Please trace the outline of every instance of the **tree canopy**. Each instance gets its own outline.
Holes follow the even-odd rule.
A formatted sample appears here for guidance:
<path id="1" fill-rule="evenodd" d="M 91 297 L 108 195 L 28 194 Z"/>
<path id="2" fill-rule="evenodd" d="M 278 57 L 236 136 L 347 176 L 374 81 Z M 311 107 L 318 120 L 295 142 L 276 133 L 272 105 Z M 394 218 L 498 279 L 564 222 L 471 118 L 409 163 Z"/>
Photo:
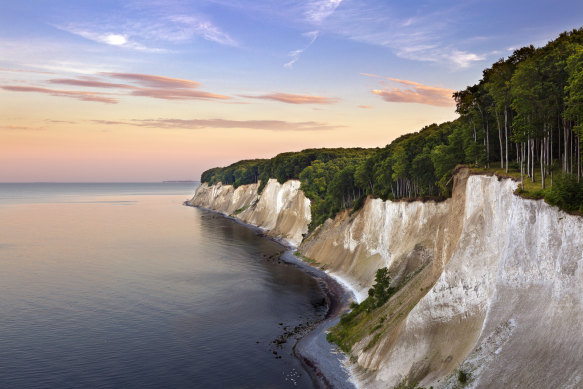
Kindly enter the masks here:
<path id="1" fill-rule="evenodd" d="M 583 186 L 579 185 L 581 178 L 581 138 L 583 134 L 583 28 L 562 33 L 559 37 L 540 48 L 529 46 L 516 50 L 507 58 L 502 58 L 483 71 L 483 77 L 479 82 L 453 94 L 459 118 L 451 122 L 426 126 L 419 131 L 401 136 L 383 148 L 369 149 L 355 148 L 313 149 L 279 154 L 272 159 L 240 161 L 224 168 L 215 168 L 205 171 L 201 177 L 201 182 L 230 184 L 237 186 L 261 181 L 260 191 L 271 177 L 282 183 L 290 179 L 300 179 L 302 189 L 312 204 L 312 227 L 317 226 L 343 209 L 351 207 L 366 195 L 385 199 L 448 197 L 451 193 L 451 177 L 456 164 L 466 164 L 485 169 L 496 163 L 507 172 L 513 169 L 532 182 L 540 181 L 543 189 L 548 175 L 552 176 L 554 170 L 560 169 L 561 177 L 556 177 L 560 187 L 545 192 L 548 201 L 565 209 L 583 211 Z"/>

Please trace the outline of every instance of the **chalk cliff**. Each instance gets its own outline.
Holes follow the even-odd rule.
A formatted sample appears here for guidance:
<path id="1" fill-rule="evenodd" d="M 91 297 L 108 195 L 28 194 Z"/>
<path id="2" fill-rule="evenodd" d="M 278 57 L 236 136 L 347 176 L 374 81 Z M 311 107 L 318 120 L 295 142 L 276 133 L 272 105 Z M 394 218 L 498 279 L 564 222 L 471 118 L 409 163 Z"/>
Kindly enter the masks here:
<path id="1" fill-rule="evenodd" d="M 235 189 L 232 185 L 224 185 L 220 184 L 208 186 L 205 182 L 197 189 L 194 196 L 187 204 L 194 206 L 199 206 L 220 212 L 226 215 L 235 217 L 246 223 L 260 227 L 270 236 L 282 239 L 294 246 L 298 246 L 302 240 L 304 234 L 308 233 L 308 226 L 311 220 L 310 202 L 300 189 L 300 182 L 296 180 L 290 180 L 281 185 L 276 179 L 270 179 L 259 196 L 258 192 L 258 184 L 243 185 Z"/>
<path id="2" fill-rule="evenodd" d="M 290 181 L 282 185 L 271 179 L 261 195 L 257 196 L 257 185 L 249 185 L 235 189 L 229 186 L 202 184 L 190 204 L 217 210 L 230 215 L 245 207 L 236 217 L 264 228 L 272 235 L 284 238 L 299 246 L 299 251 L 342 278 L 354 288 L 362 300 L 374 280 L 375 271 L 382 266 L 389 267 L 394 282 L 404 285 L 384 306 L 374 311 L 369 325 L 364 327 L 351 352 L 358 362 L 357 374 L 366 387 L 391 387 L 404 380 L 415 381 L 426 387 L 454 387 L 458 382 L 454 372 L 460 368 L 472 374 L 468 387 L 490 388 L 547 387 L 575 388 L 583 386 L 583 375 L 580 370 L 583 350 L 583 218 L 569 215 L 540 201 L 526 200 L 514 195 L 517 183 L 509 179 L 470 174 L 466 168 L 456 174 L 452 198 L 442 202 L 396 202 L 368 199 L 361 210 L 352 214 L 344 212 L 329 220 L 302 240 L 310 220 L 309 203 L 299 188 L 299 181 Z"/>

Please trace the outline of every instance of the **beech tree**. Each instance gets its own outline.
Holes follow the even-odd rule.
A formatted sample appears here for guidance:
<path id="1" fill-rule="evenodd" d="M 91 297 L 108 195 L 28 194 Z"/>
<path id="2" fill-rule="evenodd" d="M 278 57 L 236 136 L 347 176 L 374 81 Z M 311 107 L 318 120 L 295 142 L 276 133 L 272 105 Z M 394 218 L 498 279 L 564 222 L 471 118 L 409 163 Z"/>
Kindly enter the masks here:
<path id="1" fill-rule="evenodd" d="M 282 153 L 271 159 L 241 161 L 226 167 L 209 169 L 200 176 L 202 182 L 241 185 L 261 181 L 260 192 L 269 178 L 275 178 L 282 183 L 290 179 L 299 179 L 305 194 L 311 200 L 313 228 L 339 211 L 362 203 L 363 196 L 369 195 L 385 199 L 395 199 L 425 197 L 446 197 L 451 194 L 453 169 L 459 164 L 466 164 L 484 169 L 500 161 L 500 168 L 508 172 L 512 169 L 520 169 L 524 189 L 524 177 L 540 184 L 548 201 L 570 210 L 583 209 L 583 195 L 578 194 L 581 186 L 572 184 L 571 178 L 559 177 L 560 189 L 553 190 L 553 169 L 560 169 L 563 174 L 574 174 L 577 182 L 581 182 L 581 139 L 583 135 L 583 28 L 563 33 L 555 40 L 540 48 L 529 46 L 516 50 L 507 59 L 501 59 L 485 70 L 482 79 L 475 84 L 453 94 L 459 118 L 451 122 L 426 126 L 417 132 L 402 135 L 383 148 L 373 149 L 309 149 L 298 152 Z M 551 189 L 545 190 L 546 176 L 550 176 Z M 491 136 L 497 136 L 498 140 L 490 142 Z"/>

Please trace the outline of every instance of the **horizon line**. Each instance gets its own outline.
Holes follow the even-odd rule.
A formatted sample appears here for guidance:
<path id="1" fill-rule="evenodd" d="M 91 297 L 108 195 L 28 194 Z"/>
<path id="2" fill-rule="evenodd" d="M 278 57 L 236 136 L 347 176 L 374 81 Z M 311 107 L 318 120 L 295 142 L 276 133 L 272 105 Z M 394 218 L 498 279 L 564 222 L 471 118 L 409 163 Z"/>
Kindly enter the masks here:
<path id="1" fill-rule="evenodd" d="M 145 184 L 168 183 L 191 183 L 202 182 L 199 180 L 164 180 L 162 181 L 24 181 L 20 182 L 16 181 L 0 181 L 0 184 Z"/>

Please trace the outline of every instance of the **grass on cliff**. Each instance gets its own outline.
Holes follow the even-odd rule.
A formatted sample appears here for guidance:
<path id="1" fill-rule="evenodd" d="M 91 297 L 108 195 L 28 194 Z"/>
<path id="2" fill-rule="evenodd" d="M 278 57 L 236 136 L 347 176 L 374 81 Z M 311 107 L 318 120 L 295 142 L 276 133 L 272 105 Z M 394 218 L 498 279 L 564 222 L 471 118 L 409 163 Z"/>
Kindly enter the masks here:
<path id="1" fill-rule="evenodd" d="M 314 259 L 305 256 L 301 254 L 297 251 L 296 252 L 295 250 L 294 255 L 304 262 L 308 263 L 312 266 L 317 267 L 321 270 L 326 270 L 328 266 L 327 264 L 321 264 L 317 261 Z"/>
<path id="2" fill-rule="evenodd" d="M 342 315 L 340 321 L 336 326 L 331 328 L 327 336 L 328 341 L 337 344 L 341 350 L 350 355 L 353 345 L 363 339 L 369 339 L 363 350 L 368 350 L 375 346 L 382 336 L 394 329 L 403 320 L 430 288 L 432 283 L 429 273 L 432 268 L 423 265 L 403 279 L 397 286 L 391 285 L 388 273 L 381 269 L 377 272 L 376 283 L 369 291 L 369 297 L 360 304 L 352 303 L 350 312 Z M 380 289 L 381 293 L 377 293 Z"/>
<path id="3" fill-rule="evenodd" d="M 248 209 L 249 206 L 247 205 L 245 206 L 244 206 L 235 210 L 233 214 L 236 215 L 237 215 L 243 212 L 247 209 Z"/>
<path id="4" fill-rule="evenodd" d="M 319 263 L 315 260 L 311 258 L 307 257 L 303 255 L 297 251 L 296 252 L 295 250 L 294 255 L 303 261 L 312 265 L 319 265 Z"/>
<path id="5" fill-rule="evenodd" d="M 370 317 L 373 316 L 373 311 L 385 304 L 390 297 L 395 292 L 395 288 L 391 287 L 388 269 L 385 267 L 377 270 L 373 287 L 369 289 L 367 298 L 360 304 L 353 302 L 351 305 L 351 311 L 342 315 L 339 324 L 330 331 L 327 336 L 328 341 L 335 343 L 345 352 L 350 352 L 354 335 L 360 331 L 363 325 L 367 325 L 370 321 Z M 387 317 L 382 317 L 371 332 L 374 332 L 380 328 Z"/>
<path id="6" fill-rule="evenodd" d="M 405 378 L 395 386 L 394 385 L 393 389 L 424 389 L 426 388 L 419 386 L 420 385 L 416 382 L 410 382 Z M 430 387 L 430 389 L 433 389 L 433 387 Z"/>
<path id="7" fill-rule="evenodd" d="M 542 180 L 540 175 L 540 171 L 535 171 L 535 176 L 534 181 L 525 175 L 522 183 L 521 178 L 521 173 L 516 164 L 512 165 L 507 173 L 505 169 L 501 169 L 499 163 L 492 163 L 490 168 L 472 168 L 471 172 L 477 174 L 491 174 L 501 177 L 507 177 L 518 181 L 519 185 L 515 193 L 524 198 L 537 200 L 542 198 L 549 204 L 557 207 L 569 213 L 574 214 L 583 215 L 583 182 L 578 182 L 576 176 L 562 173 L 560 167 L 556 167 L 545 176 L 545 189 L 543 189 Z"/>

